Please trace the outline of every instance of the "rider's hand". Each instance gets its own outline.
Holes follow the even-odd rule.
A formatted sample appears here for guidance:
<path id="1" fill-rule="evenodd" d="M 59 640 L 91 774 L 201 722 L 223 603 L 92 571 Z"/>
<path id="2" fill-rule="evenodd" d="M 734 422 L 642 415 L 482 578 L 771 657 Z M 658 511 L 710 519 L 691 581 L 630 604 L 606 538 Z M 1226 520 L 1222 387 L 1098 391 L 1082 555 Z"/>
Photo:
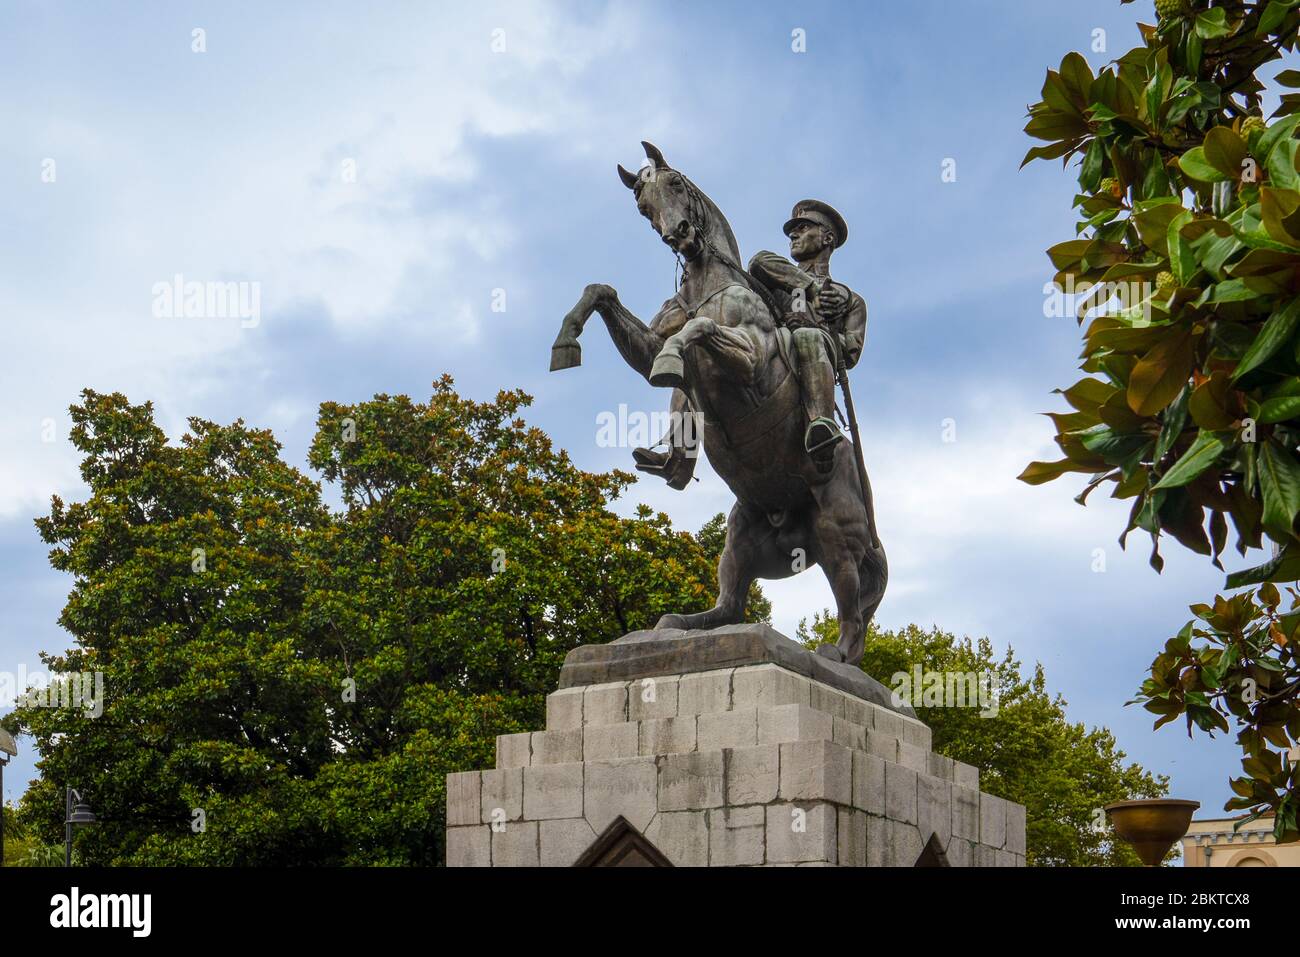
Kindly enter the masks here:
<path id="1" fill-rule="evenodd" d="M 839 284 L 828 282 L 821 290 L 817 298 L 817 305 L 821 313 L 829 319 L 838 319 L 847 310 L 850 300 L 847 290 Z"/>

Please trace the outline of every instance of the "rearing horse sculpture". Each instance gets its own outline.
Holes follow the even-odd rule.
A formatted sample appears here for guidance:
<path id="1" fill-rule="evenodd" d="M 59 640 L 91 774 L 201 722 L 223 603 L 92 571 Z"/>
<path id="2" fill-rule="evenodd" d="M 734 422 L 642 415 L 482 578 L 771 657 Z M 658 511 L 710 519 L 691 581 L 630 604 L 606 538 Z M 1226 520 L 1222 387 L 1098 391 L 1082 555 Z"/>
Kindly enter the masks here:
<path id="1" fill-rule="evenodd" d="M 884 593 L 887 577 L 886 555 L 875 538 L 850 446 L 840 442 L 829 474 L 820 473 L 804 450 L 804 422 L 796 377 L 786 359 L 774 303 L 765 289 L 740 266 L 740 252 L 729 224 L 717 206 L 685 176 L 670 167 L 656 148 L 643 142 L 650 163 L 636 175 L 618 166 L 621 181 L 633 191 L 639 211 L 686 265 L 682 286 L 647 326 L 622 305 L 614 288 L 599 283 L 587 286 L 575 307 L 566 315 L 552 351 L 551 371 L 580 365 L 579 336 L 592 313 L 599 313 L 624 361 L 653 385 L 681 389 L 700 418 L 705 455 L 738 499 L 728 517 L 726 542 L 718 570 L 719 593 L 716 607 L 702 613 L 663 615 L 658 628 L 703 629 L 742 622 L 750 584 L 757 578 L 786 579 L 811 564 L 821 564 L 833 592 L 839 616 L 839 643 L 819 647 L 819 653 L 855 666 L 862 659 L 866 629 Z"/>

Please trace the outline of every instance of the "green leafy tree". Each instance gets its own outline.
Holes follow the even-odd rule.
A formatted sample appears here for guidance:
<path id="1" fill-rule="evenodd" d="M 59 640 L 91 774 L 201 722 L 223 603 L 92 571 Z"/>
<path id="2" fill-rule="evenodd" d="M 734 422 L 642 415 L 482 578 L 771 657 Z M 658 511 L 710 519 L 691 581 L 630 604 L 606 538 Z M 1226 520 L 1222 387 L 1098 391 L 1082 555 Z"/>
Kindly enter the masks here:
<path id="1" fill-rule="evenodd" d="M 1159 572 L 1164 535 L 1220 564 L 1231 520 L 1239 553 L 1271 544 L 1270 560 L 1227 576 L 1228 589 L 1300 578 L 1300 460 L 1300 170 L 1297 165 L 1300 92 L 1286 92 L 1269 120 L 1264 119 L 1261 68 L 1295 49 L 1300 32 L 1300 6 L 1291 0 L 1215 3 L 1159 0 L 1157 25 L 1139 24 L 1144 43 L 1095 74 L 1081 55 L 1072 52 L 1048 76 L 1025 130 L 1047 144 L 1032 148 L 1024 160 L 1080 157 L 1077 236 L 1048 249 L 1059 288 L 1081 295 L 1077 315 L 1084 328 L 1083 379 L 1061 392 L 1073 411 L 1053 414 L 1062 459 L 1029 464 L 1020 479 L 1036 485 L 1072 472 L 1089 475 L 1078 502 L 1106 483 L 1133 507 L 1120 541 L 1139 528 L 1153 539 L 1151 563 Z M 1278 842 L 1295 840 L 1300 787 L 1284 753 L 1300 738 L 1300 665 L 1294 649 L 1300 609 L 1294 589 L 1286 610 L 1272 585 L 1192 609 L 1205 625 L 1187 624 L 1156 658 L 1137 698 L 1164 723 L 1184 716 L 1188 730 L 1229 731 L 1229 716 L 1238 726 L 1245 776 L 1233 780 L 1230 808 L 1273 814 Z M 1274 80 L 1283 89 L 1300 87 L 1300 70 L 1283 70 Z"/>
<path id="2" fill-rule="evenodd" d="M 1101 809 L 1110 802 L 1137 797 L 1155 797 L 1167 793 L 1167 778 L 1151 775 L 1135 763 L 1127 763 L 1110 730 L 1069 722 L 1062 695 L 1049 696 L 1041 663 L 1026 677 L 1010 649 L 997 659 L 987 638 L 958 640 L 951 633 L 910 625 L 897 631 L 882 631 L 873 624 L 868 631 L 862 669 L 894 690 L 898 687 L 891 679 L 895 674 L 913 675 L 915 667 L 924 672 L 989 675 L 997 713 L 984 714 L 978 706 L 916 706 L 917 716 L 932 728 L 934 751 L 981 769 L 980 789 L 1021 804 L 1026 808 L 1027 864 L 1042 866 L 1136 866 L 1140 862 L 1128 845 L 1113 839 L 1101 819 Z M 838 620 L 828 610 L 799 625 L 798 637 L 808 648 L 838 640 Z"/>
<path id="3" fill-rule="evenodd" d="M 700 541 L 644 508 L 624 519 L 606 507 L 634 480 L 628 473 L 585 473 L 518 416 L 529 398 L 513 391 L 481 404 L 459 397 L 444 377 L 427 404 L 385 395 L 356 405 L 323 404 L 309 460 L 343 500 L 337 512 L 322 504 L 322 487 L 285 463 L 270 432 L 191 419 L 187 436 L 173 445 L 154 422 L 151 407 L 88 391 L 71 412 L 88 498 L 70 505 L 54 498 L 49 515 L 36 521 L 55 567 L 72 575 L 73 587 L 60 620 L 76 641 L 74 649 L 45 659 L 52 672 L 102 672 L 106 699 L 99 718 L 76 709 L 21 705 L 5 722 L 38 745 L 41 776 L 24 795 L 21 815 L 39 842 L 61 840 L 64 785 L 79 787 L 89 798 L 101 823 L 78 831 L 78 848 L 90 864 L 441 864 L 446 772 L 491 766 L 496 735 L 537 728 L 567 650 L 652 625 L 663 611 L 707 609 L 716 597 L 712 559 Z"/>

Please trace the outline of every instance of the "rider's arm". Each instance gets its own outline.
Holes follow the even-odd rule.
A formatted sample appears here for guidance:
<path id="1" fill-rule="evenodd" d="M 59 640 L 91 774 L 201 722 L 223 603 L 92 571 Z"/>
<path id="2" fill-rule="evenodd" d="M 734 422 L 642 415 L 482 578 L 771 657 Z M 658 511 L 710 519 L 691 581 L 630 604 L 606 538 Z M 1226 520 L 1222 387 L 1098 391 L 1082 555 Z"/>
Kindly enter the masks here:
<path id="1" fill-rule="evenodd" d="M 839 334 L 846 367 L 852 368 L 859 359 L 865 343 L 867 320 L 867 307 L 862 297 L 856 294 L 851 294 L 851 303 L 844 316 L 842 330 Z"/>
<path id="2" fill-rule="evenodd" d="M 749 262 L 749 273 L 770 289 L 791 293 L 801 289 L 807 291 L 816 282 L 816 278 L 783 256 L 769 251 L 760 251 Z"/>

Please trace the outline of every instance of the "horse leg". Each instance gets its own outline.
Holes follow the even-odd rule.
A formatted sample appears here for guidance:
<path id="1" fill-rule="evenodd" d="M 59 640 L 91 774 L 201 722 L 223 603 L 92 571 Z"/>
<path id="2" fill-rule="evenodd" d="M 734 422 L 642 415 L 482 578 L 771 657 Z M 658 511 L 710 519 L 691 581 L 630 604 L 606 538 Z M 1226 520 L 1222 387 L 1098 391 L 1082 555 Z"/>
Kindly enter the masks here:
<path id="1" fill-rule="evenodd" d="M 591 284 L 586 287 L 578 302 L 563 319 L 560 331 L 553 345 L 550 371 L 556 371 L 581 365 L 581 349 L 578 339 L 591 315 L 597 312 L 604 321 L 614 344 L 628 365 L 642 376 L 648 378 L 653 361 L 663 346 L 663 340 L 621 303 L 615 290 L 606 284 Z"/>
<path id="2" fill-rule="evenodd" d="M 660 350 L 654 358 L 648 380 L 652 386 L 685 388 L 685 352 L 696 346 L 705 346 L 723 371 L 745 382 L 752 381 L 757 366 L 758 356 L 753 340 L 738 328 L 721 325 L 711 318 L 701 316 L 688 320 L 679 331 L 664 341 Z"/>
<path id="3" fill-rule="evenodd" d="M 707 611 L 693 614 L 664 614 L 655 628 L 704 629 L 743 621 L 748 592 L 753 581 L 779 558 L 776 535 L 763 513 L 736 502 L 729 515 L 726 541 L 718 569 L 719 594 L 715 607 Z"/>
<path id="4" fill-rule="evenodd" d="M 888 576 L 887 560 L 883 548 L 878 545 L 874 549 L 868 547 L 859 567 L 859 578 L 860 584 L 859 607 L 864 633 L 872 620 L 885 592 Z"/>
<path id="5" fill-rule="evenodd" d="M 839 638 L 836 646 L 820 646 L 817 653 L 856 666 L 863 657 L 867 618 L 863 611 L 873 612 L 884 592 L 884 576 L 866 584 L 876 592 L 864 602 L 862 570 L 872 568 L 867 559 L 870 548 L 866 521 L 860 493 L 853 485 L 857 477 L 842 456 L 833 480 L 815 491 L 817 502 L 812 520 L 820 562 L 836 601 L 839 621 Z M 878 554 L 883 563 L 883 549 Z"/>

